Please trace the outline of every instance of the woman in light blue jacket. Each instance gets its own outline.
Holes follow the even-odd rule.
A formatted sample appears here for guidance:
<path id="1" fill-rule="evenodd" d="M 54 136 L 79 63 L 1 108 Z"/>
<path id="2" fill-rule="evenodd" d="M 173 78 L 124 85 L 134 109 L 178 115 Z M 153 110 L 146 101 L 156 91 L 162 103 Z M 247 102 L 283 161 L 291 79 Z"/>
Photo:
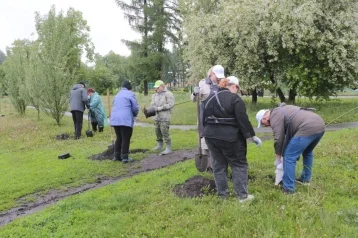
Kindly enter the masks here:
<path id="1" fill-rule="evenodd" d="M 110 119 L 110 125 L 114 128 L 116 135 L 116 140 L 114 148 L 114 161 L 122 161 L 122 163 L 127 163 L 132 161 L 132 159 L 128 157 L 129 153 L 129 149 L 130 141 L 132 135 L 135 117 L 137 116 L 139 110 L 139 106 L 134 93 L 131 91 L 132 87 L 130 81 L 124 81 L 121 89 L 114 98 L 113 103 Z"/>

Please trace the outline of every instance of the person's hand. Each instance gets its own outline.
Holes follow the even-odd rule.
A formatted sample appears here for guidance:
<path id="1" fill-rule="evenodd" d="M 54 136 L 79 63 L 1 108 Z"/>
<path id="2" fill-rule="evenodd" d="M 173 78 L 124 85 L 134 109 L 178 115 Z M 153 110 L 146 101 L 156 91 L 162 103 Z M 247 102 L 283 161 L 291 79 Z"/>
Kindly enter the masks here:
<path id="1" fill-rule="evenodd" d="M 140 121 L 136 116 L 134 119 L 135 122 L 140 122 Z"/>
<path id="2" fill-rule="evenodd" d="M 163 109 L 163 107 L 157 107 L 156 110 L 156 112 L 162 111 Z"/>
<path id="3" fill-rule="evenodd" d="M 194 86 L 194 95 L 198 95 L 196 94 L 200 93 L 200 87 L 196 86 L 195 88 Z"/>
<path id="4" fill-rule="evenodd" d="M 252 139 L 255 144 L 259 147 L 261 147 L 262 143 L 261 139 L 256 136 L 253 136 Z"/>

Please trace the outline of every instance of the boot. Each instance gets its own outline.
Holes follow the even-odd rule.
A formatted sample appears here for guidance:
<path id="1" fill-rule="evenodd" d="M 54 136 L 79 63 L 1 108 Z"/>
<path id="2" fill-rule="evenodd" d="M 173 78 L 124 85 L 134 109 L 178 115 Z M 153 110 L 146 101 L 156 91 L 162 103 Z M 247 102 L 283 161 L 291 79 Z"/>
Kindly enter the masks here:
<path id="1" fill-rule="evenodd" d="M 166 155 L 172 153 L 171 144 L 172 143 L 166 143 L 166 148 L 162 153 L 161 151 L 160 155 Z"/>
<path id="2" fill-rule="evenodd" d="M 104 127 L 99 127 L 99 132 L 103 132 Z"/>
<path id="3" fill-rule="evenodd" d="M 154 148 L 152 148 L 152 151 L 157 151 L 162 149 L 163 147 L 163 141 L 157 141 L 157 146 Z"/>
<path id="4" fill-rule="evenodd" d="M 120 152 L 114 152 L 114 156 L 113 160 L 114 162 L 117 161 L 121 161 L 122 160 L 120 156 Z"/>
<path id="5" fill-rule="evenodd" d="M 133 162 L 133 159 L 128 157 L 129 154 L 122 154 L 121 159 L 122 163 L 125 164 L 131 162 Z"/>
<path id="6" fill-rule="evenodd" d="M 91 122 L 93 131 L 96 132 L 97 132 L 97 123 L 95 122 Z"/>

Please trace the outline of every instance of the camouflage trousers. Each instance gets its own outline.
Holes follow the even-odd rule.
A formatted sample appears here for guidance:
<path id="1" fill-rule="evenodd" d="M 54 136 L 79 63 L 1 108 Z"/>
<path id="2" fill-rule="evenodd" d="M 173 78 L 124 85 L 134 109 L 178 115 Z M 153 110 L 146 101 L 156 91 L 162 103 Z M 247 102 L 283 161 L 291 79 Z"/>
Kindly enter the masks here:
<path id="1" fill-rule="evenodd" d="M 155 121 L 155 131 L 158 143 L 159 142 L 163 142 L 163 137 L 166 144 L 171 144 L 171 140 L 170 136 L 169 131 L 170 122 L 168 121 Z"/>

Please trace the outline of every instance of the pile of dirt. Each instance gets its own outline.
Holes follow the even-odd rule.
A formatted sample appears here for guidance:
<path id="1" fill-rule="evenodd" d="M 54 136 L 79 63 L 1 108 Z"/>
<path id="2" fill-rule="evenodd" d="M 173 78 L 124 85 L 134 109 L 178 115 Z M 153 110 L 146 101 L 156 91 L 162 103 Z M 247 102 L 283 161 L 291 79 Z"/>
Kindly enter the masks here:
<path id="1" fill-rule="evenodd" d="M 109 160 L 113 159 L 114 151 L 113 146 L 111 145 L 109 145 L 107 150 L 106 150 L 103 152 L 102 153 L 90 156 L 89 159 L 96 160 Z M 130 149 L 130 154 L 140 153 L 144 153 L 150 150 L 148 149 Z"/>
<path id="2" fill-rule="evenodd" d="M 66 140 L 70 138 L 70 135 L 65 133 L 65 134 L 56 135 L 56 139 L 59 140 Z"/>
<path id="3" fill-rule="evenodd" d="M 201 197 L 205 195 L 215 194 L 216 190 L 215 181 L 213 180 L 208 179 L 204 177 L 198 175 L 193 177 L 186 180 L 184 184 L 180 184 L 176 185 L 173 189 L 173 192 L 178 196 L 184 198 L 182 197 L 187 197 L 191 198 L 196 197 Z"/>

